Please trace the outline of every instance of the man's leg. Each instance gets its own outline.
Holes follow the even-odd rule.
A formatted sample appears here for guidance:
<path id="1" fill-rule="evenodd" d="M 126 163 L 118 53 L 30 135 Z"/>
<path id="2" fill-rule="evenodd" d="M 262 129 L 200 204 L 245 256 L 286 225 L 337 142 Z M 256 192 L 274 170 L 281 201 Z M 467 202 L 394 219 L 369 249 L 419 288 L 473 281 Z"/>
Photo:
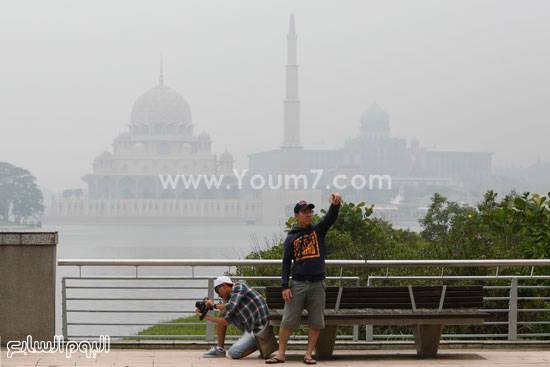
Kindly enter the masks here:
<path id="1" fill-rule="evenodd" d="M 305 292 L 307 288 L 306 282 L 298 281 L 292 281 L 291 290 L 293 296 L 290 303 L 285 303 L 279 334 L 279 348 L 276 356 L 266 361 L 266 363 L 274 363 L 276 359 L 283 361 L 285 360 L 286 347 L 293 329 L 300 326 L 301 314 L 304 306 L 305 298 Z"/>
<path id="2" fill-rule="evenodd" d="M 307 293 L 306 307 L 308 311 L 308 324 L 309 328 L 308 333 L 308 347 L 305 354 L 305 359 L 312 359 L 312 355 L 320 334 L 320 330 L 325 327 L 324 316 L 325 303 L 326 295 L 325 296 L 326 284 L 324 279 L 322 281 L 310 283 Z M 310 363 L 314 363 L 313 359 Z"/>
<path id="3" fill-rule="evenodd" d="M 274 357 L 280 360 L 285 360 L 286 349 L 288 342 L 290 336 L 292 332 L 291 328 L 282 327 L 281 325 L 279 332 L 279 348 L 276 356 Z"/>
<path id="4" fill-rule="evenodd" d="M 249 331 L 245 331 L 239 340 L 233 344 L 228 353 L 231 358 L 236 359 L 242 358 L 254 352 L 258 349 L 256 343 L 255 339 Z"/>
<path id="5" fill-rule="evenodd" d="M 252 353 L 258 350 L 258 348 L 256 344 L 255 346 L 247 350 L 241 354 L 241 358 L 243 358 Z"/>
<path id="6" fill-rule="evenodd" d="M 305 354 L 305 358 L 309 358 L 310 359 L 312 358 L 312 354 L 315 348 L 318 339 L 320 334 L 320 329 L 309 327 L 308 334 L 308 345 L 307 350 Z"/>
<path id="7" fill-rule="evenodd" d="M 251 333 L 246 330 L 245 326 L 238 318 L 234 318 L 231 323 L 244 333 L 231 347 L 228 352 L 229 357 L 236 359 L 242 358 L 252 353 L 258 349 L 254 338 Z"/>
<path id="8" fill-rule="evenodd" d="M 217 324 L 217 347 L 215 347 L 211 348 L 211 350 L 203 354 L 203 357 L 208 358 L 221 357 L 225 357 L 226 353 L 224 349 L 224 344 L 227 327 L 228 326 L 224 325 Z"/>
<path id="9" fill-rule="evenodd" d="M 224 347 L 225 336 L 226 334 L 227 329 L 227 325 L 225 325 L 217 324 L 217 346 L 223 349 Z"/>

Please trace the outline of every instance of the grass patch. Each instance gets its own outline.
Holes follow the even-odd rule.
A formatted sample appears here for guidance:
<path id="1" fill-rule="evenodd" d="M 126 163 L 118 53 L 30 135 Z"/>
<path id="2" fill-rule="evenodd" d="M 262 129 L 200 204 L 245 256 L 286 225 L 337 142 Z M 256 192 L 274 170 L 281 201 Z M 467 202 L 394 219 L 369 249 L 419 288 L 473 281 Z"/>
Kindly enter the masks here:
<path id="1" fill-rule="evenodd" d="M 179 318 L 168 321 L 160 321 L 163 323 L 177 324 L 178 323 L 199 323 L 199 325 L 154 325 L 139 332 L 135 335 L 205 335 L 206 331 L 206 320 L 199 320 L 199 316 L 195 315 L 193 316 Z M 227 330 L 226 335 L 241 335 L 242 333 L 239 329 L 232 325 L 229 325 Z M 188 338 L 167 337 L 165 338 L 139 338 L 139 340 L 193 340 Z M 133 340 L 131 337 L 124 339 L 128 340 Z M 217 325 L 216 329 L 215 333 L 217 333 Z"/>

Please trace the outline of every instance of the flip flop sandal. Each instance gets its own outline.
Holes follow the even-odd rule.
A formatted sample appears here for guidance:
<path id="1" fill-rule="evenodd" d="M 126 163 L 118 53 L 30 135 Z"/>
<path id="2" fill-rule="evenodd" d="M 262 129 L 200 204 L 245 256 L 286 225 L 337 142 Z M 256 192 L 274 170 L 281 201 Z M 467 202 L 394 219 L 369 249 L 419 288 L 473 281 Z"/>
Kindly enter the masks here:
<path id="1" fill-rule="evenodd" d="M 308 365 L 312 365 L 316 364 L 316 361 L 314 359 L 310 358 L 304 358 L 303 361 L 304 364 Z"/>
<path id="2" fill-rule="evenodd" d="M 270 364 L 283 363 L 285 362 L 285 360 L 281 360 L 275 357 L 270 359 L 269 359 L 265 361 L 266 364 Z"/>

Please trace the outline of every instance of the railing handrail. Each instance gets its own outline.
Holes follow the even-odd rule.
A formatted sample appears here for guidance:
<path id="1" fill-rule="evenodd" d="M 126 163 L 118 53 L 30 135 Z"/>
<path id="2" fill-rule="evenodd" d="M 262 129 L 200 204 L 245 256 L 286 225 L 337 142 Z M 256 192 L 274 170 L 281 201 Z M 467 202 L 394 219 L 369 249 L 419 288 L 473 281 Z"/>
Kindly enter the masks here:
<path id="1" fill-rule="evenodd" d="M 95 280 L 108 282 L 110 288 L 114 288 L 112 280 L 136 281 L 155 280 L 177 281 L 177 285 L 158 284 L 147 283 L 147 289 L 162 289 L 164 293 L 171 288 L 181 288 L 180 280 L 208 282 L 204 287 L 193 286 L 189 289 L 205 289 L 209 298 L 215 298 L 214 285 L 215 275 L 195 275 L 195 267 L 226 267 L 247 266 L 251 267 L 264 266 L 281 266 L 280 259 L 148 259 L 59 259 L 58 266 L 78 266 L 79 276 L 62 276 L 62 309 L 63 335 L 68 338 L 85 338 L 85 335 L 70 334 L 67 328 L 94 326 L 88 319 L 83 323 L 68 320 L 68 314 L 85 313 L 94 315 L 92 320 L 106 322 L 96 319 L 95 315 L 110 314 L 160 314 L 194 314 L 196 311 L 174 309 L 174 302 L 189 302 L 193 299 L 188 295 L 170 296 L 154 293 L 121 295 L 117 294 L 66 294 L 74 289 L 103 289 L 102 285 L 87 283 L 74 283 L 74 282 Z M 518 294 L 520 288 L 534 287 L 550 289 L 550 275 L 535 275 L 535 268 L 541 266 L 550 266 L 550 259 L 528 259 L 464 260 L 455 259 L 451 260 L 327 260 L 326 264 L 333 267 L 375 268 L 386 268 L 385 275 L 375 275 L 370 271 L 366 286 L 373 286 L 373 282 L 387 282 L 403 280 L 424 280 L 435 281 L 439 284 L 448 281 L 473 279 L 485 281 L 510 281 L 509 285 L 488 285 L 486 289 L 503 289 L 505 293 L 489 293 L 484 296 L 484 301 L 495 302 L 507 302 L 503 304 L 484 304 L 483 311 L 508 316 L 506 321 L 503 316 L 495 320 L 486 321 L 485 325 L 507 325 L 508 329 L 507 333 L 456 334 L 446 336 L 457 338 L 507 338 L 513 342 L 520 338 L 542 338 L 550 335 L 525 325 L 549 325 L 545 322 L 523 321 L 519 313 L 534 312 L 548 314 L 550 309 L 537 305 L 517 303 L 521 300 L 547 301 L 550 297 L 545 294 L 533 295 Z M 93 267 L 135 267 L 135 275 L 96 275 L 82 276 L 82 269 L 88 266 Z M 192 275 L 140 275 L 141 267 L 162 267 L 165 266 L 189 267 Z M 496 269 L 494 275 L 457 276 L 445 270 L 454 267 L 492 267 Z M 84 309 L 74 305 L 74 302 L 91 301 L 112 304 L 112 302 L 133 302 L 148 301 L 140 308 L 124 309 L 98 306 L 94 303 Z M 365 329 L 365 339 L 369 342 L 383 338 L 390 339 L 411 337 L 407 335 L 397 335 L 375 334 L 373 325 L 367 325 Z M 406 268 L 405 273 L 415 267 L 422 271 L 422 267 L 437 267 L 440 275 L 394 275 Z M 203 338 L 207 341 L 213 341 L 215 337 L 214 325 L 207 322 L 205 334 L 181 336 L 186 339 Z M 505 272 L 499 275 L 499 270 L 504 267 L 529 267 L 531 271 L 518 274 L 508 274 L 520 272 Z M 114 336 L 142 339 L 168 337 L 172 338 L 180 336 L 136 335 L 128 335 Z M 359 286 L 360 277 L 337 276 L 328 278 L 340 281 L 350 281 Z M 243 276 L 237 278 L 244 279 L 280 280 L 280 276 Z M 355 324 L 352 334 L 338 337 L 357 341 L 359 337 L 359 328 Z M 158 308 L 150 308 L 150 301 L 173 302 Z M 121 287 L 131 289 L 138 286 L 125 284 Z M 521 281 L 529 281 L 521 286 L 517 283 Z M 389 271 L 393 267 L 398 271 Z M 529 334 L 523 331 L 534 331 Z M 191 322 L 184 325 L 195 324 Z"/>
<path id="2" fill-rule="evenodd" d="M 282 260 L 278 259 L 262 260 L 214 259 L 58 259 L 58 266 L 195 266 L 199 267 L 204 266 L 274 266 L 281 265 Z M 326 266 L 387 267 L 404 267 L 427 266 L 461 267 L 478 266 L 484 267 L 517 266 L 550 266 L 550 259 L 496 259 L 488 260 L 483 260 L 326 260 Z"/>

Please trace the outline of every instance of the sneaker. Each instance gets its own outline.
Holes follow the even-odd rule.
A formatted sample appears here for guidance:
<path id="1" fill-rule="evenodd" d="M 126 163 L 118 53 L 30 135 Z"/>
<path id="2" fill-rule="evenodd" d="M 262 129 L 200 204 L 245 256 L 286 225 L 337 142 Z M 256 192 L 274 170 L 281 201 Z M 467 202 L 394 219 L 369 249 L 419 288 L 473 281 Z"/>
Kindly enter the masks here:
<path id="1" fill-rule="evenodd" d="M 226 355 L 226 351 L 224 350 L 223 352 L 219 351 L 216 347 L 212 347 L 211 350 L 203 354 L 203 357 L 206 358 L 225 357 Z"/>

